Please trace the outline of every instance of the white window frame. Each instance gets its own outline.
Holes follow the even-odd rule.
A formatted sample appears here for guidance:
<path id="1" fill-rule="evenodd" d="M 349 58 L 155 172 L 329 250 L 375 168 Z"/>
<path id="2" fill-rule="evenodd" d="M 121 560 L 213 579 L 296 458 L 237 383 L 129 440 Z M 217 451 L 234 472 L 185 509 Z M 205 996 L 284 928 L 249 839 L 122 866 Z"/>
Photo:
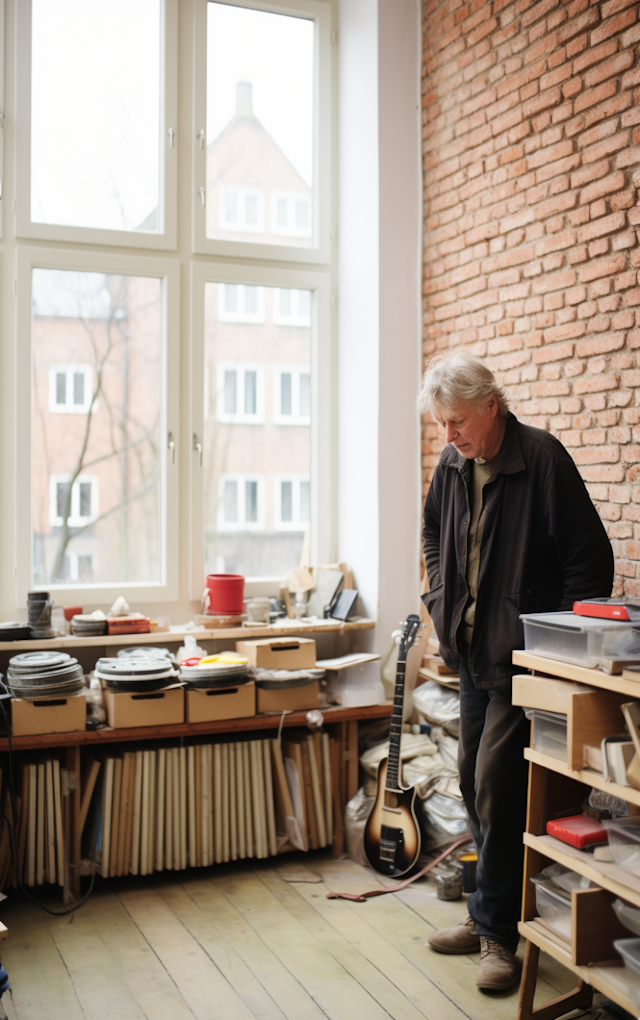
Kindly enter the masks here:
<path id="1" fill-rule="evenodd" d="M 300 375 L 311 373 L 311 366 L 298 364 L 294 365 L 274 365 L 274 424 L 288 426 L 310 426 L 312 415 L 306 416 L 300 413 Z M 283 374 L 291 374 L 292 380 L 292 415 L 283 415 L 281 411 L 281 382 Z"/>
<path id="2" fill-rule="evenodd" d="M 265 0 L 220 0 L 229 5 L 311 19 L 316 23 L 315 41 L 314 130 L 313 140 L 314 158 L 312 175 L 313 185 L 311 208 L 312 235 L 310 246 L 299 246 L 206 238 L 206 150 L 207 10 L 208 0 L 194 0 L 194 118 L 192 131 L 194 148 L 192 205 L 193 213 L 193 252 L 231 257 L 329 265 L 332 233 L 331 170 L 332 53 L 331 38 L 332 7 L 326 0 L 276 0 L 270 3 Z"/>
<path id="3" fill-rule="evenodd" d="M 180 262 L 166 258 L 140 257 L 127 254 L 114 255 L 94 252 L 17 246 L 16 251 L 16 391 L 19 395 L 16 405 L 15 509 L 16 531 L 15 589 L 16 607 L 24 607 L 28 591 L 44 587 L 62 597 L 81 590 L 87 603 L 112 603 L 115 595 L 124 594 L 128 601 L 153 603 L 175 601 L 179 596 L 179 458 L 180 420 L 179 416 L 180 358 L 179 344 L 180 326 Z M 162 493 L 160 524 L 160 578 L 158 582 L 91 584 L 50 583 L 46 585 L 33 585 L 32 494 L 32 344 L 26 340 L 32 336 L 32 273 L 35 268 L 109 273 L 159 278 L 163 281 L 162 296 L 164 312 L 163 322 L 161 387 L 165 397 L 160 424 L 160 435 L 165 441 L 159 461 Z M 169 446 L 169 435 L 175 446 Z"/>
<path id="4" fill-rule="evenodd" d="M 250 532 L 259 532 L 265 530 L 265 480 L 263 475 L 250 472 L 229 472 L 220 476 L 218 490 L 218 504 L 217 529 L 219 533 L 234 534 Z M 238 522 L 227 522 L 224 516 L 224 490 L 228 482 L 237 482 L 238 504 Z M 246 522 L 246 490 L 245 486 L 247 482 L 257 482 L 257 522 Z"/>
<path id="5" fill-rule="evenodd" d="M 216 418 L 218 422 L 225 424 L 238 424 L 259 425 L 264 423 L 264 367 L 256 362 L 220 361 L 217 365 L 217 391 Z M 224 407 L 225 383 L 225 373 L 231 371 L 236 372 L 236 408 L 243 408 L 233 413 L 225 412 Z M 256 372 L 256 414 L 247 413 L 244 406 L 245 376 L 248 371 Z"/>
<path id="6" fill-rule="evenodd" d="M 272 193 L 271 200 L 270 233 L 275 235 L 287 237 L 312 238 L 312 195 L 306 192 L 286 190 L 280 190 Z M 279 200 L 287 200 L 287 219 L 295 218 L 295 214 L 291 207 L 302 198 L 305 198 L 309 206 L 309 216 L 310 224 L 309 228 L 304 228 L 289 227 L 283 228 L 278 225 L 277 205 Z"/>
<path id="7" fill-rule="evenodd" d="M 49 412 L 56 414 L 87 414 L 91 403 L 93 372 L 91 365 L 66 363 L 53 365 L 49 367 Z M 83 373 L 85 380 L 85 399 L 83 404 L 77 405 L 68 399 L 73 390 L 73 375 Z M 64 373 L 66 377 L 66 392 L 67 400 L 65 404 L 61 405 L 57 403 L 57 375 Z M 94 412 L 97 408 L 98 401 L 96 400 L 93 407 Z"/>
<path id="8" fill-rule="evenodd" d="M 336 360 L 334 337 L 332 329 L 331 284 L 330 274 L 319 270 L 304 270 L 273 266 L 262 266 L 194 261 L 191 265 L 192 316 L 191 321 L 191 369 L 190 432 L 201 444 L 204 424 L 204 385 L 205 286 L 209 283 L 245 283 L 268 287 L 308 290 L 312 292 L 310 373 L 312 417 L 310 439 L 311 514 L 312 521 L 310 554 L 312 563 L 331 562 L 331 553 L 336 547 L 335 490 L 337 478 L 332 464 L 336 446 L 337 392 L 333 382 Z M 204 561 L 204 476 L 200 452 L 194 446 L 190 459 L 191 531 L 190 595 L 192 599 L 201 599 Z M 272 593 L 277 577 L 248 577 L 244 583 L 246 596 Z"/>
<path id="9" fill-rule="evenodd" d="M 219 186 L 219 196 L 218 221 L 220 229 L 240 233 L 262 233 L 264 229 L 264 191 L 259 188 L 225 183 Z M 257 224 L 249 224 L 244 221 L 236 223 L 229 223 L 226 219 L 226 198 L 229 191 L 236 191 L 240 206 L 240 200 L 245 200 L 248 195 L 253 194 L 257 200 Z"/>
<path id="10" fill-rule="evenodd" d="M 162 0 L 161 31 L 161 51 L 164 55 L 164 79 L 161 85 L 160 108 L 160 176 L 159 189 L 160 201 L 158 211 L 161 229 L 156 232 L 131 231 L 37 223 L 31 220 L 31 56 L 32 0 L 21 0 L 17 5 L 16 64 L 16 111 L 15 134 L 16 156 L 16 211 L 15 224 L 17 237 L 123 246 L 140 249 L 176 250 L 177 244 L 177 203 L 178 49 L 178 0 Z"/>
<path id="11" fill-rule="evenodd" d="M 273 314 L 273 321 L 275 325 L 287 327 L 294 327 L 309 328 L 311 324 L 311 317 L 301 316 L 299 307 L 301 290 L 293 288 L 278 288 L 274 291 Z M 281 311 L 281 295 L 283 290 L 290 290 L 292 297 L 292 307 L 295 305 L 296 314 L 288 316 L 283 315 Z"/>
<path id="12" fill-rule="evenodd" d="M 274 498 L 274 530 L 278 532 L 304 532 L 310 525 L 310 521 L 300 521 L 300 514 L 301 497 L 300 492 L 302 483 L 310 483 L 310 476 L 306 474 L 283 474 L 275 476 L 274 481 L 275 485 Z M 281 515 L 282 506 L 281 497 L 281 486 L 283 482 L 292 482 L 292 521 L 283 521 Z"/>
<path id="13" fill-rule="evenodd" d="M 238 287 L 239 304 L 242 304 L 242 311 L 228 312 L 225 305 L 226 284 L 221 282 L 218 286 L 217 315 L 220 322 L 262 325 L 265 321 L 265 288 L 257 286 L 257 309 L 255 313 L 246 312 L 246 284 L 232 284 Z"/>
<path id="14" fill-rule="evenodd" d="M 99 490 L 98 477 L 95 475 L 81 474 L 76 479 L 73 485 L 71 495 L 71 511 L 68 521 L 69 528 L 81 528 L 91 524 L 99 516 Z M 49 521 L 52 527 L 61 527 L 64 523 L 63 518 L 57 514 L 57 487 L 59 483 L 67 483 L 70 479 L 69 474 L 51 474 L 49 482 Z M 86 516 L 80 516 L 80 484 L 91 484 L 91 514 Z"/>

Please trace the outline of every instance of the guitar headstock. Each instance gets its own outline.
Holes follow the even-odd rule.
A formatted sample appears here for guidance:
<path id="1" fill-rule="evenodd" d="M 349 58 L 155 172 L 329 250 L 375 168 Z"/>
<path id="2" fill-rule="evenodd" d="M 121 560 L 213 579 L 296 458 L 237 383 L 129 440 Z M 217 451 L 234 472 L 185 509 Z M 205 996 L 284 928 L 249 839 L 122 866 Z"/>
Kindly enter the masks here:
<path id="1" fill-rule="evenodd" d="M 406 618 L 399 644 L 401 656 L 405 657 L 415 641 L 421 626 L 421 622 L 419 616 L 415 614 L 411 614 Z"/>

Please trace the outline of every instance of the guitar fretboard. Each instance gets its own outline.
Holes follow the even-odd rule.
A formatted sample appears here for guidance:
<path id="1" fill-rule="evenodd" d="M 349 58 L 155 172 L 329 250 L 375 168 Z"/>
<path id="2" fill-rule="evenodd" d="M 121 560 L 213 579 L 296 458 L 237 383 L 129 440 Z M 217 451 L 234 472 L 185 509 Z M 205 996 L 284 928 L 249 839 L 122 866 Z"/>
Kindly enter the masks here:
<path id="1" fill-rule="evenodd" d="M 401 787 L 399 781 L 400 757 L 400 746 L 402 727 L 406 655 L 399 654 L 397 667 L 393 709 L 391 718 L 389 750 L 386 781 L 385 785 L 387 790 L 400 791 Z"/>

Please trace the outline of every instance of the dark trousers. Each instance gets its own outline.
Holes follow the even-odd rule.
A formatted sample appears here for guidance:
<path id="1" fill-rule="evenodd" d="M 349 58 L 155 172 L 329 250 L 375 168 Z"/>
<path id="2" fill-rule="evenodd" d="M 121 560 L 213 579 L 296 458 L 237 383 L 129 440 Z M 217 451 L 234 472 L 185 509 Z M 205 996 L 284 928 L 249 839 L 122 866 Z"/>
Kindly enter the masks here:
<path id="1" fill-rule="evenodd" d="M 461 792 L 469 815 L 471 832 L 478 849 L 476 877 L 477 890 L 469 897 L 468 908 L 478 932 L 514 950 L 518 942 L 517 923 L 521 915 L 523 856 L 523 832 L 525 827 L 528 766 L 522 751 L 529 743 L 529 724 L 522 709 L 511 705 L 511 685 L 501 690 L 479 690 L 474 686 L 463 655 L 460 665 L 460 717 L 459 766 Z"/>

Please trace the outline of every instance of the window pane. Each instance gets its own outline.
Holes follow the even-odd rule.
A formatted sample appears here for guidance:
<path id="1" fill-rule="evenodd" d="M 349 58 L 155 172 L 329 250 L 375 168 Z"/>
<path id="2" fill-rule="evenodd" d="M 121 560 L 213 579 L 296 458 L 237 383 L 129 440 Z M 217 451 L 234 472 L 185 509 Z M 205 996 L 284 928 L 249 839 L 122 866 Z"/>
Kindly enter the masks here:
<path id="1" fill-rule="evenodd" d="M 255 415 L 257 412 L 257 375 L 256 371 L 245 371 L 245 404 L 244 411 L 245 415 Z"/>
<path id="2" fill-rule="evenodd" d="M 245 519 L 246 523 L 255 523 L 258 519 L 258 482 L 249 480 L 245 482 Z"/>
<path id="3" fill-rule="evenodd" d="M 251 315 L 257 314 L 258 308 L 258 288 L 254 286 L 245 286 L 244 291 L 244 309 L 246 314 Z"/>
<path id="4" fill-rule="evenodd" d="M 238 285 L 224 285 L 225 301 L 225 312 L 232 314 L 238 312 Z"/>
<path id="5" fill-rule="evenodd" d="M 311 212 L 313 149 L 314 24 L 311 20 L 216 2 L 208 2 L 207 73 L 207 167 L 206 236 L 212 238 L 301 246 L 310 246 L 312 238 Z M 230 208 L 229 195 L 235 194 L 235 204 Z"/>
<path id="6" fill-rule="evenodd" d="M 90 557 L 93 584 L 162 583 L 160 457 L 165 449 L 160 434 L 162 403 L 162 283 L 159 279 L 43 269 L 32 271 L 34 405 L 32 424 L 33 462 L 33 584 L 45 585 L 63 580 L 65 559 L 69 558 L 71 582 L 80 556 Z M 74 402 L 82 394 L 84 409 L 96 397 L 92 415 L 76 406 L 74 414 L 50 413 L 48 390 L 51 367 L 64 364 L 89 366 L 84 373 L 69 373 Z M 74 480 L 70 514 L 65 514 L 67 483 L 66 479 Z M 49 507 L 51 484 L 55 481 L 56 514 Z M 76 381 L 82 379 L 83 394 Z"/>
<path id="7" fill-rule="evenodd" d="M 292 413 L 292 374 L 283 372 L 280 377 L 280 413 L 284 416 L 290 416 Z"/>
<path id="8" fill-rule="evenodd" d="M 85 397 L 84 393 L 85 389 L 85 377 L 83 373 L 74 373 L 74 405 L 83 405 L 85 401 Z"/>
<path id="9" fill-rule="evenodd" d="M 226 414 L 237 414 L 237 373 L 234 371 L 225 371 L 224 376 L 224 410 Z"/>
<path id="10" fill-rule="evenodd" d="M 161 0 L 111 0 L 107 3 L 97 0 L 33 0 L 31 176 L 31 220 L 40 223 L 146 232 L 159 231 L 160 180 Z"/>
<path id="11" fill-rule="evenodd" d="M 307 517 L 301 523 L 298 510 L 298 478 L 310 478 L 310 425 L 298 423 L 296 400 L 298 374 L 310 376 L 311 332 L 309 326 L 292 329 L 289 321 L 279 322 L 282 294 L 289 296 L 296 315 L 296 292 L 288 288 L 258 288 L 258 312 L 264 321 L 243 321 L 240 315 L 229 321 L 222 312 L 228 288 L 212 282 L 205 286 L 205 369 L 201 385 L 206 396 L 205 378 L 220 379 L 220 373 L 233 370 L 238 373 L 238 413 L 248 417 L 220 422 L 215 414 L 205 418 L 203 449 L 205 564 L 207 573 L 221 569 L 220 565 L 249 577 L 281 577 L 300 562 Z M 283 495 L 286 502 L 283 517 L 281 483 L 286 480 L 290 484 Z M 286 414 L 282 416 L 282 377 L 284 381 Z"/>
<path id="12" fill-rule="evenodd" d="M 293 487 L 291 481 L 283 481 L 281 484 L 281 522 L 291 522 L 293 519 Z"/>
<path id="13" fill-rule="evenodd" d="M 283 289 L 279 290 L 280 306 L 279 310 L 281 317 L 291 317 L 291 305 L 292 291 L 289 289 Z"/>
<path id="14" fill-rule="evenodd" d="M 238 521 L 238 486 L 236 481 L 227 481 L 225 485 L 224 494 L 224 518 L 226 522 L 233 523 Z"/>
<path id="15" fill-rule="evenodd" d="M 300 509 L 299 513 L 300 517 L 300 522 L 304 524 L 308 524 L 310 520 L 310 485 L 309 481 L 302 481 L 300 484 Z"/>
<path id="16" fill-rule="evenodd" d="M 307 373 L 301 373 L 299 377 L 299 413 L 301 417 L 309 417 L 310 415 L 311 404 L 310 397 L 310 375 Z"/>
<path id="17" fill-rule="evenodd" d="M 60 372 L 56 374 L 56 404 L 63 406 L 66 404 L 66 373 Z"/>

